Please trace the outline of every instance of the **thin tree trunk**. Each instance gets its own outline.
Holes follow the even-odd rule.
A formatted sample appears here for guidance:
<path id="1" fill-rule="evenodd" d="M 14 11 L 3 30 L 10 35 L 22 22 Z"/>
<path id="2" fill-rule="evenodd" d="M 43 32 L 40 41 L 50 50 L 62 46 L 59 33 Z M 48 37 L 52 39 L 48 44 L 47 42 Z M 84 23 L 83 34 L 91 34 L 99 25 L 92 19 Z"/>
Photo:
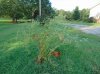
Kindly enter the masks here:
<path id="1" fill-rule="evenodd" d="M 18 21 L 16 17 L 15 19 L 15 23 L 19 22 Z"/>
<path id="2" fill-rule="evenodd" d="M 13 23 L 17 22 L 15 21 L 15 17 L 12 18 L 12 23 Z"/>
<path id="3" fill-rule="evenodd" d="M 18 23 L 17 18 L 13 17 L 12 19 L 12 23 L 17 23 L 17 21 Z"/>

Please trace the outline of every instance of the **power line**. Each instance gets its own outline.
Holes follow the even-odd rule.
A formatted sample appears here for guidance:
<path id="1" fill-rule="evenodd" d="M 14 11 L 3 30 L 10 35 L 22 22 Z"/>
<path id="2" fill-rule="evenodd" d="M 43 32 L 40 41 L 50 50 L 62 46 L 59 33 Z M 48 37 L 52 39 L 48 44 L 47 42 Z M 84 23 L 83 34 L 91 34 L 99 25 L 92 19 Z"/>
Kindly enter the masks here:
<path id="1" fill-rule="evenodd" d="M 90 10 L 94 8 L 99 5 L 100 5 L 100 3 L 98 3 L 98 4 L 90 8 Z"/>

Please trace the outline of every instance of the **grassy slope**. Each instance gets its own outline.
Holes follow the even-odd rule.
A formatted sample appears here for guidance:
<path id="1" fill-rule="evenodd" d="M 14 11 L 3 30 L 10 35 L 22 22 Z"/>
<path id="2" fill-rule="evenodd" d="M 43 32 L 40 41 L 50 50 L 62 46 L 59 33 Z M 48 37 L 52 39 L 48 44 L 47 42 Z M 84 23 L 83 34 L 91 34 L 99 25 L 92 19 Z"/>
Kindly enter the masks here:
<path id="1" fill-rule="evenodd" d="M 43 27 L 39 26 L 37 22 L 30 24 L 32 23 L 16 24 L 0 24 L 0 74 L 100 74 L 100 37 L 99 37 L 92 35 L 85 34 L 74 29 L 70 28 L 66 26 L 66 27 L 62 24 L 60 24 L 64 22 L 60 20 L 57 21 L 53 19 L 50 23 Z M 38 42 L 32 39 L 33 34 L 37 34 L 38 35 L 42 38 L 45 33 L 48 33 L 48 36 L 49 42 L 45 44 L 47 44 L 47 49 L 52 48 L 58 45 L 58 49 L 62 50 L 61 51 L 61 56 L 58 58 L 53 57 L 55 56 L 50 56 L 49 59 L 42 64 L 37 64 L 36 62 L 36 58 L 38 54 L 39 49 L 38 44 Z M 64 35 L 64 43 L 61 45 L 58 37 L 57 34 Z"/>

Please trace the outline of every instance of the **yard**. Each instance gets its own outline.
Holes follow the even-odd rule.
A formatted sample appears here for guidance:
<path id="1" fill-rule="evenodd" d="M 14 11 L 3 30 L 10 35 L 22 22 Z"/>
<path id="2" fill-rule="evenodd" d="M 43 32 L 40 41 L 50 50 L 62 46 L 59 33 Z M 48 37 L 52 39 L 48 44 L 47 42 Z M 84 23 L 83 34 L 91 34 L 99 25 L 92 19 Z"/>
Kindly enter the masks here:
<path id="1" fill-rule="evenodd" d="M 38 22 L 28 23 L 21 23 L 17 24 L 5 23 L 7 24 L 1 23 L 0 26 L 0 74 L 100 74 L 100 37 L 98 36 L 93 35 L 89 34 L 86 34 L 76 29 L 74 29 L 68 26 L 64 26 L 65 22 L 63 24 L 62 22 L 64 21 L 55 21 L 55 19 L 53 19 L 47 24 L 43 27 L 44 26 L 40 26 Z M 40 49 L 44 49 L 43 53 L 42 54 L 46 59 L 41 64 L 37 63 L 37 59 Z M 55 50 L 59 50 L 61 54 L 60 55 L 59 57 L 55 57 L 55 56 L 51 54 L 48 57 L 48 53 Z M 42 44 L 45 47 L 38 47 Z M 39 45 L 39 41 L 41 42 Z M 68 22 L 67 24 L 69 24 Z"/>

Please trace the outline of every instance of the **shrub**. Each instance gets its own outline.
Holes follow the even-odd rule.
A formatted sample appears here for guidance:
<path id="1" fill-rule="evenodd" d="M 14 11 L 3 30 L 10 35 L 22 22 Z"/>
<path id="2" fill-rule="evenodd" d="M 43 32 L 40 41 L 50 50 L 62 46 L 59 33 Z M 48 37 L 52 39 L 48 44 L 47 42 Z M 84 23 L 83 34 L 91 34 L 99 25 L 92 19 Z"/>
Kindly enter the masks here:
<path id="1" fill-rule="evenodd" d="M 96 19 L 94 17 L 90 17 L 89 20 L 90 23 L 95 23 L 96 21 Z"/>

